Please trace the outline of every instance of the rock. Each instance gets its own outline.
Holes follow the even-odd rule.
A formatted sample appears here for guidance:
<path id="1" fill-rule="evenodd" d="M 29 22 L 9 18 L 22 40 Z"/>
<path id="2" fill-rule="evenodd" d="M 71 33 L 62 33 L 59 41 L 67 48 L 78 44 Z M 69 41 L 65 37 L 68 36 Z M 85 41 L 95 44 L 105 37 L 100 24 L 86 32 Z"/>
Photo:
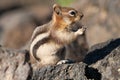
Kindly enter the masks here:
<path id="1" fill-rule="evenodd" d="M 0 72 L 1 76 L 0 74 L 0 80 L 27 80 L 30 70 L 30 67 L 28 63 L 27 64 L 27 59 L 25 58 L 27 55 L 25 51 L 18 51 L 10 50 L 0 47 Z"/>
<path id="2" fill-rule="evenodd" d="M 70 65 L 68 64 L 56 66 L 48 66 L 41 69 L 37 71 L 33 72 L 33 75 L 32 80 L 74 80 L 72 79 L 78 80 L 79 79 L 86 80 L 88 79 L 84 76 L 85 72 L 84 70 L 86 65 L 82 63 L 78 64 L 72 64 Z"/>
<path id="3" fill-rule="evenodd" d="M 100 60 L 105 58 L 106 56 L 110 54 L 110 52 L 117 48 L 120 44 L 120 39 L 118 38 L 119 39 L 114 39 L 98 44 L 97 44 L 93 46 L 89 49 L 89 51 L 84 60 L 85 63 L 89 65 L 93 64 Z"/>
<path id="4" fill-rule="evenodd" d="M 54 66 L 50 66 L 44 67 L 39 70 L 35 71 L 33 71 L 33 75 L 31 79 L 32 80 L 86 80 L 90 79 L 101 80 L 97 78 L 100 78 L 101 75 L 98 73 L 98 71 L 92 68 L 87 67 L 87 65 L 81 62 L 81 63 L 70 64 L 66 64 Z M 93 75 L 90 76 L 90 75 L 92 71 Z"/>
<path id="5" fill-rule="evenodd" d="M 120 38 L 116 39 L 110 40 L 109 41 L 102 43 L 96 45 L 92 47 L 86 56 L 84 60 L 85 63 L 89 65 L 89 67 L 91 67 L 97 69 L 101 74 L 102 75 L 101 80 L 119 80 L 120 78 Z"/>
<path id="6" fill-rule="evenodd" d="M 115 39 L 107 41 L 103 43 L 98 44 L 90 48 L 90 49 L 83 62 L 67 64 L 49 66 L 45 66 L 39 69 L 35 70 L 33 70 L 30 63 L 29 62 L 29 56 L 27 51 L 23 50 L 17 51 L 19 50 L 12 50 L 4 48 L 1 45 L 0 50 L 0 80 L 2 79 L 3 80 L 119 80 L 120 78 L 120 38 L 116 39 Z"/>
<path id="7" fill-rule="evenodd" d="M 96 63 L 92 65 L 91 66 L 98 69 L 98 70 L 102 75 L 102 80 L 120 80 L 120 46 L 118 47 L 111 52 L 110 53 L 109 55 L 104 58 L 104 59 L 99 61 Z"/>

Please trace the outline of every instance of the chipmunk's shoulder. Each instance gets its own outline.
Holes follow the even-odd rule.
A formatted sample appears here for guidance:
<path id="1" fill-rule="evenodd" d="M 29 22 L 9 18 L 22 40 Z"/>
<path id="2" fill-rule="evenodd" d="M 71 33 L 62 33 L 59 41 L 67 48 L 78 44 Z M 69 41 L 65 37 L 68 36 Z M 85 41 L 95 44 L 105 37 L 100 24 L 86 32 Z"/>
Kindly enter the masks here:
<path id="1" fill-rule="evenodd" d="M 50 22 L 48 23 L 47 23 L 43 25 L 36 27 L 34 31 L 33 30 L 33 34 L 31 40 L 33 41 L 34 38 L 40 34 L 47 32 L 51 26 L 50 27 L 51 22 Z"/>

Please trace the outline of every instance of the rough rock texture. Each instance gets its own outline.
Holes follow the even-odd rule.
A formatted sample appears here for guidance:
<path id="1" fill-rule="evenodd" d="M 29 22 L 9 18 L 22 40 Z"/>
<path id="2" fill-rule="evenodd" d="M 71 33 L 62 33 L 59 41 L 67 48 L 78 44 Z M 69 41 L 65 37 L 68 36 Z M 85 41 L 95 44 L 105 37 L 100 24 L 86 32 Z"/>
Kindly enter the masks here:
<path id="1" fill-rule="evenodd" d="M 88 67 L 85 63 L 79 62 L 81 63 L 67 64 L 60 65 L 54 66 L 48 66 L 43 68 L 39 70 L 33 71 L 33 75 L 31 79 L 32 80 L 86 80 L 90 79 L 88 80 L 92 79 L 97 80 L 101 80 L 101 75 L 98 71 L 98 70 Z"/>
<path id="2" fill-rule="evenodd" d="M 33 74 L 32 80 L 76 80 L 80 79 L 83 80 L 87 80 L 86 76 L 85 75 L 85 69 L 86 65 L 84 63 L 80 63 L 78 64 L 70 64 L 72 65 L 68 64 L 61 65 L 55 66 L 48 66 L 43 68 L 38 71 L 34 71 Z"/>
<path id="3" fill-rule="evenodd" d="M 29 64 L 27 63 L 26 62 L 27 59 L 25 58 L 26 56 L 25 51 L 18 51 L 10 50 L 0 47 L 0 80 L 27 80 L 30 70 Z"/>
<path id="4" fill-rule="evenodd" d="M 36 70 L 34 70 L 32 69 L 30 64 L 29 63 L 29 56 L 27 51 L 23 50 L 18 51 L 16 50 L 11 50 L 1 47 L 0 48 L 0 80 L 119 80 L 120 78 L 120 38 L 116 39 L 110 40 L 109 41 L 95 45 L 96 46 L 91 47 L 83 62 L 77 63 L 67 64 L 51 66 L 46 66 L 40 69 Z"/>
<path id="5" fill-rule="evenodd" d="M 120 38 L 116 39 L 114 39 L 98 44 L 97 44 L 93 46 L 89 49 L 89 51 L 84 60 L 84 62 L 88 64 L 89 65 L 93 64 L 98 61 L 105 58 L 107 55 L 111 55 L 109 54 L 116 49 L 116 48 L 120 46 Z M 112 54 L 113 54 L 113 53 L 112 52 Z"/>
<path id="6" fill-rule="evenodd" d="M 84 62 L 89 65 L 89 67 L 95 68 L 98 69 L 98 70 L 101 74 L 102 75 L 101 80 L 120 80 L 120 38 L 114 40 L 110 40 L 106 42 L 99 44 L 96 45 L 92 47 L 90 51 L 86 57 L 85 56 Z"/>
<path id="7" fill-rule="evenodd" d="M 96 63 L 92 65 L 95 69 L 96 67 L 102 75 L 102 80 L 120 80 L 120 46 L 118 47 L 114 50 L 107 56 L 102 60 L 101 60 Z"/>
<path id="8" fill-rule="evenodd" d="M 34 80 L 86 80 L 90 79 L 97 80 L 119 80 L 120 78 L 120 40 L 119 38 L 117 39 L 109 40 L 109 41 L 95 45 L 96 46 L 91 47 L 90 51 L 88 53 L 85 58 L 83 62 L 85 63 L 66 64 L 58 66 L 48 66 L 36 71 L 33 71 L 33 75 L 31 79 Z"/>

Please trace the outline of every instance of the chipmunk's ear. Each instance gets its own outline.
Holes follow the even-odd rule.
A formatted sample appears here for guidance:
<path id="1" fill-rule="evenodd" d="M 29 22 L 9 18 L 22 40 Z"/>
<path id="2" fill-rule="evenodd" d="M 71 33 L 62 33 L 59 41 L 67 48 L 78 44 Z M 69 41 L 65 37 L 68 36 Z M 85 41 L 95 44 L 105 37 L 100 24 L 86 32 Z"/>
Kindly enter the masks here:
<path id="1" fill-rule="evenodd" d="M 61 10 L 61 6 L 57 5 L 59 4 L 54 4 L 53 7 L 54 12 L 58 15 L 61 15 L 62 14 Z"/>

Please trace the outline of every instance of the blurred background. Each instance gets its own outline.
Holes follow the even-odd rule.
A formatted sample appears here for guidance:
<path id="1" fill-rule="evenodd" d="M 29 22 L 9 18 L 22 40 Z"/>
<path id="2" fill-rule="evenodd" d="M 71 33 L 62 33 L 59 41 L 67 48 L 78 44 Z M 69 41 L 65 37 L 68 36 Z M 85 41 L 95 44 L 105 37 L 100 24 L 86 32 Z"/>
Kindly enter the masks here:
<path id="1" fill-rule="evenodd" d="M 95 44 L 106 41 L 110 39 L 120 37 L 120 0 L 1 0 L 0 5 L 0 44 L 6 47 L 10 48 L 19 49 L 25 46 L 28 42 L 29 41 L 33 31 L 35 28 L 36 27 L 46 23 L 51 20 L 52 10 L 52 5 L 55 3 L 57 3 L 63 6 L 67 6 L 72 7 L 84 13 L 83 23 L 86 27 L 87 26 L 86 36 L 89 47 L 90 47 Z"/>

